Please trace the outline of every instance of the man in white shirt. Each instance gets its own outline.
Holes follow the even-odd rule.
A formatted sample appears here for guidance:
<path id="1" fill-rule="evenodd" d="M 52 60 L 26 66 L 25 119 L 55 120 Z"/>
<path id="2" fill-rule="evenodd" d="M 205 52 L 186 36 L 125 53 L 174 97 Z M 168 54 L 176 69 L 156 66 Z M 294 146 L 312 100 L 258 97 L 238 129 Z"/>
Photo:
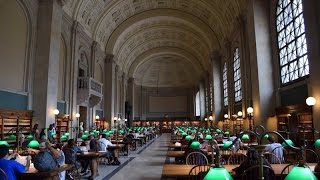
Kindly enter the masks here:
<path id="1" fill-rule="evenodd" d="M 113 165 L 118 165 L 121 163 L 117 160 L 119 159 L 115 156 L 115 149 L 113 149 L 110 151 L 108 151 L 108 147 L 110 147 L 115 146 L 115 145 L 111 143 L 110 139 L 109 138 L 111 137 L 108 137 L 108 140 L 106 134 L 102 134 L 101 139 L 98 140 L 98 141 L 100 144 L 101 151 L 106 151 L 106 153 L 105 157 L 109 159 L 109 162 Z"/>
<path id="2" fill-rule="evenodd" d="M 265 151 L 271 153 L 275 154 L 279 159 L 282 162 L 280 163 L 284 162 L 283 150 L 284 150 L 282 145 L 280 143 L 276 143 L 273 137 L 271 136 L 269 136 L 268 139 L 270 141 L 270 145 L 269 143 L 265 148 Z M 277 163 L 277 160 L 272 158 L 270 163 Z"/>

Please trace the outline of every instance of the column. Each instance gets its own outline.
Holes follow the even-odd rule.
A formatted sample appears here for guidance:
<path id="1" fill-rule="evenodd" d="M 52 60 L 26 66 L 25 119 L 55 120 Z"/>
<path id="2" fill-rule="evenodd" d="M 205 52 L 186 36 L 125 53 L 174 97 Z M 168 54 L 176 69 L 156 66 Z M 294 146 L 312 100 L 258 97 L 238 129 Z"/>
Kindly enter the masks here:
<path id="1" fill-rule="evenodd" d="M 134 78 L 130 77 L 128 81 L 128 89 L 127 87 L 128 94 L 127 92 L 128 96 L 127 98 L 128 100 L 128 104 L 129 114 L 130 112 L 128 119 L 128 125 L 131 126 L 132 126 L 132 122 L 134 119 L 134 112 L 135 106 L 134 108 L 135 96 L 134 98 L 135 90 L 134 92 L 135 87 L 134 82 Z"/>
<path id="2" fill-rule="evenodd" d="M 37 50 L 36 50 L 34 74 L 33 105 L 34 114 L 37 119 L 35 123 L 38 123 L 40 128 L 48 127 L 50 123 L 51 124 L 55 122 L 55 117 L 52 111 L 57 108 L 58 79 L 59 67 L 59 62 L 61 31 L 62 14 L 63 14 L 61 1 L 53 0 L 40 0 L 39 2 L 37 32 Z"/>
<path id="3" fill-rule="evenodd" d="M 319 62 L 320 54 L 320 41 L 319 43 L 320 35 L 319 31 L 320 27 L 320 11 L 319 13 L 320 6 L 320 2 L 317 0 L 308 0 L 306 1 L 302 1 L 303 5 L 303 9 L 305 22 L 305 30 L 307 42 L 308 52 L 309 65 L 310 79 L 308 87 L 309 93 L 308 91 L 309 96 L 315 97 L 317 101 L 313 108 L 313 118 L 314 128 L 318 130 L 320 129 L 320 122 L 318 121 L 320 118 L 320 83 L 319 79 L 320 75 L 320 60 Z M 316 133 L 314 137 L 319 137 Z"/>
<path id="4" fill-rule="evenodd" d="M 254 113 L 255 124 L 259 125 L 260 124 L 265 126 L 270 115 L 273 111 L 275 107 L 274 99 L 275 99 L 274 93 L 273 75 L 273 71 L 271 51 L 271 40 L 269 27 L 270 21 L 270 14 L 268 7 L 270 3 L 268 1 L 260 0 L 250 1 L 248 10 L 247 23 L 248 26 L 247 31 L 248 43 L 250 51 L 249 59 L 251 66 L 251 70 L 252 94 Z"/>
<path id="5" fill-rule="evenodd" d="M 201 81 L 199 86 L 200 98 L 200 120 L 203 121 L 205 117 L 205 110 L 206 112 L 205 107 L 205 86 L 204 81 Z"/>
<path id="6" fill-rule="evenodd" d="M 218 120 L 222 120 L 222 118 L 223 118 L 221 114 L 223 105 L 223 101 L 222 99 L 223 97 L 221 93 L 222 88 L 221 85 L 222 84 L 221 81 L 222 77 L 221 76 L 221 55 L 219 54 L 220 53 L 216 51 L 212 53 L 211 60 L 211 67 L 212 73 L 209 75 L 212 76 L 213 96 L 212 95 L 214 102 L 213 100 L 212 108 L 213 118 L 215 121 L 215 125 L 217 125 L 218 121 Z"/>
<path id="7" fill-rule="evenodd" d="M 109 123 L 110 127 L 113 127 L 113 117 L 115 116 L 114 112 L 115 106 L 115 89 L 116 81 L 115 70 L 116 65 L 114 61 L 113 60 L 114 55 L 108 54 L 105 59 L 104 70 L 105 74 L 104 77 L 104 89 L 103 87 L 104 93 L 104 112 L 106 120 Z"/>

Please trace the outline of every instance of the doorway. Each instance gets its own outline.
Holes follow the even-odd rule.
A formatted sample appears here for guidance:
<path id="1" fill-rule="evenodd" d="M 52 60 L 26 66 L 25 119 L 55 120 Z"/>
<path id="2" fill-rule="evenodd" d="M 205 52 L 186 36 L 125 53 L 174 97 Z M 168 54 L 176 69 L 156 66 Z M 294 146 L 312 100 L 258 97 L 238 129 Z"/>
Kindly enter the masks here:
<path id="1" fill-rule="evenodd" d="M 79 106 L 79 114 L 80 112 L 79 122 L 83 122 L 84 131 L 85 130 L 87 130 L 88 129 L 87 124 L 87 107 L 83 106 Z"/>

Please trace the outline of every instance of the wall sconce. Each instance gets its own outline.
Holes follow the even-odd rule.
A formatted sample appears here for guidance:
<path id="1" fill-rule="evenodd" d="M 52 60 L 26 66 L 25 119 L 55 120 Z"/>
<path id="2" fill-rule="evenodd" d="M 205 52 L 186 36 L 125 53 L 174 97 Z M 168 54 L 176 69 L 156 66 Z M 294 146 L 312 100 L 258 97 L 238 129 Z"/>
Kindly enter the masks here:
<path id="1" fill-rule="evenodd" d="M 252 119 L 253 115 L 253 108 L 252 107 L 248 107 L 247 109 L 249 124 L 249 130 L 251 130 L 252 132 L 253 128 L 254 123 L 253 122 L 253 117 Z"/>
<path id="2" fill-rule="evenodd" d="M 210 126 L 212 126 L 213 120 L 213 116 L 209 116 Z"/>
<path id="3" fill-rule="evenodd" d="M 243 114 L 242 111 L 238 111 L 237 116 L 242 118 Z"/>
<path id="4" fill-rule="evenodd" d="M 96 115 L 95 118 L 97 120 L 99 120 L 100 119 L 99 115 Z"/>
<path id="5" fill-rule="evenodd" d="M 316 103 L 316 99 L 313 97 L 308 97 L 306 100 L 306 104 L 309 106 L 314 106 Z"/>
<path id="6" fill-rule="evenodd" d="M 55 116 L 55 126 L 57 123 L 57 115 L 59 114 L 59 110 L 58 109 L 54 109 L 53 112 Z"/>
<path id="7" fill-rule="evenodd" d="M 78 113 L 76 113 L 75 117 L 78 118 L 80 117 L 80 114 Z"/>

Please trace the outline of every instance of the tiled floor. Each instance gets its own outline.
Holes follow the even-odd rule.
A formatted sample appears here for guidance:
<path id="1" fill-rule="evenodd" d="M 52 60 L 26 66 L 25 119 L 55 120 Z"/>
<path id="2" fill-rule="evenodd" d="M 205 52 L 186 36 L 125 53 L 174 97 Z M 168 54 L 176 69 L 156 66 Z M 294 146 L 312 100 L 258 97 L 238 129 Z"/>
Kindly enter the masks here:
<path id="1" fill-rule="evenodd" d="M 121 166 L 99 165 L 99 176 L 94 180 L 128 180 L 126 179 L 135 180 L 153 180 L 160 179 L 161 177 L 163 165 L 165 161 L 168 148 L 167 144 L 170 143 L 170 134 L 162 134 L 161 136 L 149 142 L 145 146 L 139 147 L 136 151 L 130 152 L 129 156 L 120 156 Z M 84 176 L 83 179 L 87 179 Z"/>

